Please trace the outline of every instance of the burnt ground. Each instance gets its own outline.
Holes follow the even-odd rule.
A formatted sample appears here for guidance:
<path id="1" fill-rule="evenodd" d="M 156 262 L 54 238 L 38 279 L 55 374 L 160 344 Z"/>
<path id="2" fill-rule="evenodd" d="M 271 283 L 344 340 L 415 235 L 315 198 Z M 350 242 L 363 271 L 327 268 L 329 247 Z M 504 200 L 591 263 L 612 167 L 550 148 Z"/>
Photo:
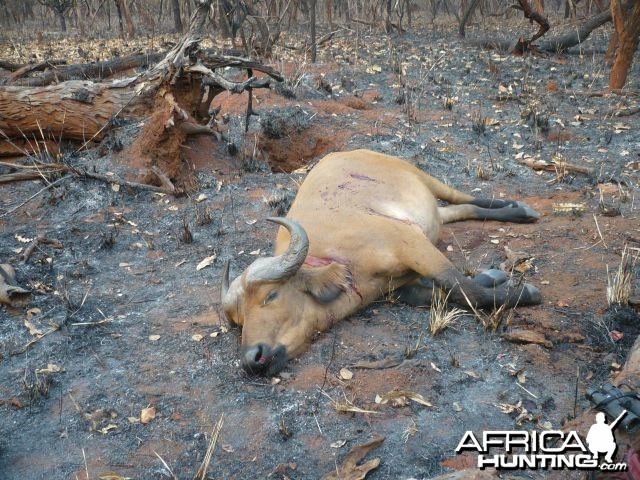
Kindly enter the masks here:
<path id="1" fill-rule="evenodd" d="M 472 459 L 453 453 L 465 430 L 512 429 L 521 410 L 507 415 L 499 406 L 521 404 L 529 414 L 519 428 L 558 427 L 588 406 L 584 390 L 609 377 L 612 365 L 621 364 L 640 327 L 637 313 L 606 311 L 606 269 L 616 270 L 623 247 L 640 248 L 638 184 L 640 177 L 640 134 L 638 116 L 611 116 L 618 109 L 638 104 L 637 97 L 603 95 L 607 81 L 604 32 L 596 32 L 587 50 L 563 55 L 510 56 L 469 46 L 453 38 L 451 27 L 424 33 L 393 37 L 372 33 L 350 34 L 323 48 L 315 67 L 284 60 L 278 65 L 290 78 L 288 90 L 255 92 L 261 119 L 254 118 L 248 135 L 242 135 L 241 115 L 247 98 L 225 96 L 218 100 L 230 118 L 224 129 L 230 145 L 205 137 L 192 139 L 179 160 L 197 187 L 191 195 L 176 198 L 70 178 L 0 220 L 0 259 L 16 266 L 19 282 L 34 291 L 26 306 L 0 309 L 0 478 L 10 479 L 96 479 L 111 472 L 136 479 L 170 478 L 160 456 L 179 478 L 192 478 L 204 456 L 213 426 L 222 414 L 224 421 L 208 478 L 275 478 L 314 479 L 336 468 L 350 448 L 381 433 L 387 440 L 370 456 L 382 459 L 368 479 L 425 478 L 474 464 Z M 429 311 L 401 305 L 390 296 L 317 337 L 307 353 L 292 362 L 277 380 L 246 377 L 238 365 L 239 331 L 228 329 L 219 309 L 219 279 L 223 263 L 230 258 L 234 275 L 271 248 L 275 229 L 262 219 L 285 211 L 304 175 L 304 168 L 332 150 L 368 148 L 400 156 L 459 188 L 479 195 L 523 199 L 542 213 L 537 224 L 460 223 L 444 227 L 439 246 L 461 270 L 503 263 L 505 246 L 535 257 L 527 279 L 541 288 L 545 300 L 541 306 L 519 309 L 495 332 L 487 331 L 470 314 L 435 338 L 427 334 Z M 126 147 L 139 127 L 123 125 L 98 148 L 67 160 L 120 173 L 128 161 Z M 595 175 L 539 173 L 519 162 L 529 157 L 546 160 L 559 155 L 572 164 L 594 168 Z M 0 216 L 43 188 L 36 181 L 0 188 Z M 375 404 L 375 397 L 394 389 L 413 390 L 434 403 L 431 408 L 412 403 L 399 408 Z M 354 363 L 398 356 L 418 345 L 414 358 L 389 369 L 356 369 Z M 61 241 L 63 249 L 40 246 L 25 264 L 18 257 L 38 234 Z M 535 332 L 545 345 L 509 343 L 501 335 L 525 330 Z M 328 397 L 371 410 L 376 414 L 338 413 Z M 155 407 L 156 417 L 145 425 L 136 421 L 145 407 Z M 640 89 L 637 63 L 630 75 L 629 90 Z M 29 309 L 32 325 L 46 336 L 33 336 L 24 323 Z M 188 222 L 194 241 L 184 243 L 182 221 Z M 617 344 L 609 340 L 608 329 L 625 334 Z M 197 271 L 196 266 L 210 255 L 216 258 L 210 266 Z M 60 373 L 35 373 L 50 364 L 60 367 Z M 343 366 L 354 372 L 351 381 L 338 377 Z M 562 211 L 565 203 L 582 205 L 571 212 Z"/>

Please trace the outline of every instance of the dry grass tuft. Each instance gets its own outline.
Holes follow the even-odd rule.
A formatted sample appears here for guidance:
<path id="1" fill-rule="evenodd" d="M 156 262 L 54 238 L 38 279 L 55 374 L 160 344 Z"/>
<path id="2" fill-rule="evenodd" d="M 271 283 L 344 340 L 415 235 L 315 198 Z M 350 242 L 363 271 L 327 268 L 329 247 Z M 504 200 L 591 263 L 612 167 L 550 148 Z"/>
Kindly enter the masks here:
<path id="1" fill-rule="evenodd" d="M 459 318 L 466 313 L 464 310 L 457 308 L 447 309 L 447 304 L 450 293 L 446 294 L 441 288 L 433 288 L 432 299 L 429 322 L 429 330 L 432 336 L 434 336 L 454 323 Z"/>
<path id="2" fill-rule="evenodd" d="M 631 294 L 633 279 L 633 273 L 636 262 L 639 255 L 632 256 L 626 245 L 623 249 L 620 263 L 615 273 L 611 274 L 607 265 L 607 301 L 609 305 L 627 305 Z"/>

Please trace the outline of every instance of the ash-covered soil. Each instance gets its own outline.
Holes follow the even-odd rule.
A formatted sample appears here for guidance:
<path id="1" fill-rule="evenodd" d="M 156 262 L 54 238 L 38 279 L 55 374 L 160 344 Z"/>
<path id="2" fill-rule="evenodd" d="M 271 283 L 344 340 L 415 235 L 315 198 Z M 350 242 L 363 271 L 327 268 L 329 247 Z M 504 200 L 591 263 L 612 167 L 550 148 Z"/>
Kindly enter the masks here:
<path id="1" fill-rule="evenodd" d="M 637 97 L 606 95 L 605 37 L 596 31 L 586 52 L 518 57 L 482 50 L 454 39 L 451 28 L 400 37 L 361 33 L 341 37 L 321 50 L 319 64 L 281 63 L 290 81 L 284 91 L 256 91 L 254 106 L 261 114 L 245 136 L 242 123 L 246 97 L 223 95 L 216 100 L 230 119 L 222 128 L 229 142 L 202 137 L 192 139 L 181 160 L 194 192 L 176 198 L 70 177 L 9 215 L 3 215 L 43 188 L 40 182 L 13 184 L 0 188 L 0 260 L 15 266 L 20 284 L 34 290 L 26 306 L 0 309 L 0 477 L 7 479 L 103 479 L 109 473 L 140 479 L 178 478 L 192 478 L 203 459 L 214 425 L 222 415 L 223 423 L 208 478 L 240 479 L 259 478 L 315 479 L 335 469 L 351 448 L 381 434 L 387 439 L 366 458 L 380 457 L 382 463 L 367 479 L 425 478 L 473 465 L 473 459 L 453 452 L 465 431 L 556 428 L 588 407 L 584 390 L 608 378 L 615 364 L 621 364 L 640 327 L 636 311 L 606 312 L 607 269 L 616 270 L 623 247 L 640 248 L 638 185 L 640 177 L 640 134 L 638 115 L 617 117 L 614 112 L 638 105 Z M 543 215 L 535 225 L 468 222 L 445 226 L 439 246 L 462 271 L 505 262 L 505 246 L 533 257 L 527 280 L 539 287 L 545 299 L 541 306 L 519 309 L 495 332 L 485 330 L 471 314 L 434 338 L 428 334 L 429 311 L 397 304 L 391 295 L 317 337 L 307 353 L 292 362 L 277 379 L 247 377 L 238 366 L 239 331 L 228 328 L 219 306 L 219 281 L 223 263 L 230 259 L 234 276 L 260 255 L 269 254 L 276 229 L 263 218 L 284 214 L 306 172 L 304 168 L 331 151 L 366 148 L 400 156 L 462 190 L 483 195 L 525 200 Z M 68 161 L 118 173 L 126 171 L 126 146 L 138 128 L 124 125 L 99 148 Z M 434 404 L 429 408 L 413 402 L 401 407 L 375 404 L 375 397 L 394 389 L 414 390 Z M 573 172 L 535 172 L 522 161 L 554 158 L 594 170 L 591 176 Z M 401 357 L 418 346 L 412 357 L 391 368 L 355 369 L 358 362 Z M 19 257 L 37 235 L 61 241 L 63 249 L 41 245 L 24 264 Z M 518 344 L 503 339 L 505 333 L 532 331 L 542 344 Z M 338 413 L 332 401 L 352 404 L 375 413 Z M 637 62 L 629 76 L 628 89 L 638 91 L 640 78 Z M 139 422 L 142 409 L 154 407 L 156 416 L 146 424 Z M 339 377 L 342 367 L 354 372 L 350 381 Z M 613 329 L 623 334 L 617 343 L 609 338 Z M 194 239 L 185 243 L 185 222 Z M 209 256 L 211 265 L 196 269 Z"/>

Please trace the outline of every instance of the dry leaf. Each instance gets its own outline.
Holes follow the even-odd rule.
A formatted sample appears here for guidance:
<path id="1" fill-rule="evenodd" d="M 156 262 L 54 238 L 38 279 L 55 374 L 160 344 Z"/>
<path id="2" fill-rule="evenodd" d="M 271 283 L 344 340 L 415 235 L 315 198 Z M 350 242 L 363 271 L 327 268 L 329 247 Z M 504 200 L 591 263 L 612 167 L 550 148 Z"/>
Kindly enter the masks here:
<path id="1" fill-rule="evenodd" d="M 561 202 L 559 203 L 554 203 L 552 206 L 554 212 L 561 213 L 577 213 L 586 211 L 586 203 L 579 203 Z"/>
<path id="2" fill-rule="evenodd" d="M 502 338 L 510 342 L 517 343 L 529 344 L 529 343 L 542 345 L 547 348 L 552 348 L 553 346 L 552 342 L 546 339 L 544 335 L 540 333 L 535 331 L 519 329 L 515 329 L 506 333 L 502 335 Z"/>
<path id="3" fill-rule="evenodd" d="M 99 432 L 105 435 L 111 430 L 119 428 L 118 427 L 118 426 L 114 424 L 110 424 L 105 427 L 97 430 Z"/>
<path id="4" fill-rule="evenodd" d="M 376 397 L 376 403 L 383 404 L 387 404 L 391 400 L 401 397 L 405 397 L 415 402 L 428 407 L 433 407 L 433 404 L 427 400 L 421 395 L 415 392 L 407 390 L 393 390 L 388 392 L 380 397 Z"/>
<path id="5" fill-rule="evenodd" d="M 352 372 L 346 368 L 342 368 L 339 373 L 341 379 L 346 380 L 351 380 L 353 377 L 353 372 Z"/>
<path id="6" fill-rule="evenodd" d="M 41 313 L 41 311 L 39 308 L 35 307 L 33 308 L 32 308 L 27 311 L 27 320 L 31 321 L 33 317 Z"/>
<path id="7" fill-rule="evenodd" d="M 24 237 L 18 234 L 15 234 L 14 236 L 19 242 L 24 243 L 31 243 L 34 239 L 35 238 L 30 238 Z"/>
<path id="8" fill-rule="evenodd" d="M 519 411 L 522 407 L 522 401 L 520 401 L 516 404 L 511 404 L 505 403 L 497 404 L 496 407 L 498 407 L 503 413 L 510 414 L 514 412 Z"/>
<path id="9" fill-rule="evenodd" d="M 346 440 L 339 440 L 330 444 L 330 447 L 333 448 L 337 449 L 342 447 L 346 444 Z"/>
<path id="10" fill-rule="evenodd" d="M 124 477 L 114 472 L 106 472 L 98 476 L 99 480 L 132 480 L 131 477 Z"/>
<path id="11" fill-rule="evenodd" d="M 24 324 L 27 328 L 32 336 L 41 337 L 43 336 L 43 332 L 41 331 L 34 325 L 28 320 L 24 320 Z"/>
<path id="12" fill-rule="evenodd" d="M 38 374 L 45 373 L 45 374 L 58 373 L 62 372 L 62 368 L 57 365 L 49 363 L 46 368 L 42 369 L 36 369 L 36 373 Z"/>
<path id="13" fill-rule="evenodd" d="M 140 416 L 140 421 L 142 424 L 146 424 L 150 422 L 154 419 L 156 415 L 156 411 L 155 407 L 148 407 L 143 409 L 142 410 Z"/>
<path id="14" fill-rule="evenodd" d="M 378 437 L 367 443 L 352 448 L 346 456 L 342 464 L 334 469 L 323 477 L 322 480 L 363 480 L 370 471 L 376 469 L 380 463 L 380 458 L 375 458 L 358 466 L 358 462 L 362 460 L 370 451 L 379 447 L 384 440 L 384 437 Z"/>
<path id="15" fill-rule="evenodd" d="M 470 370 L 465 370 L 464 373 L 469 376 L 476 379 L 480 379 L 481 378 L 480 375 L 475 372 Z"/>
<path id="16" fill-rule="evenodd" d="M 214 254 L 205 258 L 197 265 L 196 270 L 199 271 L 208 266 L 212 264 L 217 257 L 217 256 L 218 255 Z"/>
<path id="17" fill-rule="evenodd" d="M 504 249 L 507 260 L 500 264 L 500 269 L 506 272 L 516 271 L 520 273 L 524 273 L 533 268 L 533 263 L 534 257 L 525 252 L 512 250 L 506 245 Z"/>
<path id="18" fill-rule="evenodd" d="M 549 421 L 543 421 L 545 422 L 540 422 L 539 425 L 542 429 L 547 430 L 553 430 L 553 426 L 551 422 Z"/>
<path id="19" fill-rule="evenodd" d="M 227 444 L 222 444 L 221 446 L 222 450 L 229 453 L 233 453 L 235 450 L 231 445 Z"/>
<path id="20" fill-rule="evenodd" d="M 203 335 L 199 334 L 195 334 L 191 337 L 193 341 L 199 342 L 203 339 Z"/>

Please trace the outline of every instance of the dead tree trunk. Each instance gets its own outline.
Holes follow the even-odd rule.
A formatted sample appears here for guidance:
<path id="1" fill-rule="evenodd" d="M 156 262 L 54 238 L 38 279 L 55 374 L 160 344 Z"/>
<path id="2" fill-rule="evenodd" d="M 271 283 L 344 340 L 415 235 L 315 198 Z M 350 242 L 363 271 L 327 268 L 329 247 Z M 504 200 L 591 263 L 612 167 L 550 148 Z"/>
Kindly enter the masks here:
<path id="1" fill-rule="evenodd" d="M 471 0 L 466 9 L 460 21 L 459 26 L 459 35 L 464 38 L 465 36 L 465 31 L 466 25 L 469 21 L 479 4 L 481 0 Z"/>
<path id="2" fill-rule="evenodd" d="M 316 8 L 317 0 L 309 0 L 310 18 L 310 34 L 311 62 L 314 63 L 316 62 L 317 52 L 316 26 Z"/>
<path id="3" fill-rule="evenodd" d="M 115 58 L 104 62 L 59 66 L 52 62 L 45 62 L 31 66 L 27 65 L 16 71 L 9 77 L 10 84 L 25 86 L 45 86 L 55 82 L 61 82 L 78 79 L 106 79 L 120 72 L 135 68 L 145 67 L 154 64 L 163 58 L 164 54 L 157 53 L 145 55 L 137 55 Z M 41 75 L 34 77 L 26 77 L 26 75 L 37 70 L 44 70 L 47 66 L 49 69 Z"/>
<path id="4" fill-rule="evenodd" d="M 172 4 L 174 19 L 174 27 L 176 32 L 178 33 L 183 31 L 183 26 L 181 17 L 180 6 L 179 0 L 172 0 Z"/>
<path id="5" fill-rule="evenodd" d="M 529 4 L 527 0 L 518 0 L 519 5 L 524 14 L 525 18 L 529 19 L 530 23 L 536 22 L 539 26 L 538 32 L 535 33 L 530 40 L 523 39 L 525 38 L 521 36 L 512 52 L 514 53 L 523 53 L 529 50 L 533 42 L 544 35 L 550 28 L 547 18 L 542 15 L 542 13 L 532 8 Z"/>
<path id="6" fill-rule="evenodd" d="M 576 29 L 565 35 L 547 41 L 542 43 L 537 47 L 541 50 L 560 53 L 566 51 L 570 48 L 585 42 L 590 35 L 592 31 L 611 21 L 611 11 L 604 11 L 590 18 Z"/>
<path id="7" fill-rule="evenodd" d="M 629 5 L 627 11 L 625 12 L 620 0 L 611 0 L 611 13 L 617 39 L 617 48 L 609 80 L 609 86 L 611 90 L 622 89 L 626 82 L 627 76 L 633 60 L 633 56 L 637 48 L 640 35 L 640 1 L 636 0 Z"/>
<path id="8" fill-rule="evenodd" d="M 86 141 L 92 138 L 99 138 L 115 114 L 127 107 L 133 112 L 139 103 L 144 103 L 145 99 L 136 95 L 135 89 L 130 88 L 133 83 L 131 79 L 127 82 L 115 82 L 108 84 L 99 84 L 88 81 L 68 81 L 55 86 L 30 88 L 10 86 L 0 88 L 0 130 L 7 136 L 16 138 L 37 136 L 39 141 L 53 138 L 61 138 Z M 150 110 L 148 104 L 140 113 Z"/>
<path id="9" fill-rule="evenodd" d="M 585 42 L 593 30 L 598 28 L 611 20 L 611 11 L 605 11 L 590 18 L 575 30 L 561 36 L 547 40 L 537 45 L 537 48 L 542 51 L 560 53 Z M 512 50 L 513 42 L 502 41 L 501 40 L 480 40 L 473 43 L 484 48 L 495 49 L 505 51 Z"/>

